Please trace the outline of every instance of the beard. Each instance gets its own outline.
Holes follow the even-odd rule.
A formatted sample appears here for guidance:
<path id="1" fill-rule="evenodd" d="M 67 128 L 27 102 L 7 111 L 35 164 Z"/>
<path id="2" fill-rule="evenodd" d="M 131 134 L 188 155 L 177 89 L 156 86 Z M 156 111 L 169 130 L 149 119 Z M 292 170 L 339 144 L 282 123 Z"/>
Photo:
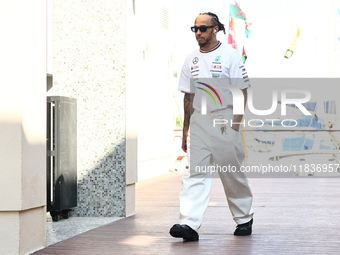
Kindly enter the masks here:
<path id="1" fill-rule="evenodd" d="M 200 37 L 206 40 L 203 41 L 199 42 L 198 43 L 201 48 L 207 45 L 212 39 L 212 33 L 213 35 L 212 31 L 209 35 L 208 34 L 206 39 L 204 38 L 206 37 Z M 196 39 L 197 41 L 197 38 Z"/>
<path id="2" fill-rule="evenodd" d="M 204 42 L 198 43 L 200 47 L 201 48 L 207 45 L 208 42 L 206 41 Z"/>

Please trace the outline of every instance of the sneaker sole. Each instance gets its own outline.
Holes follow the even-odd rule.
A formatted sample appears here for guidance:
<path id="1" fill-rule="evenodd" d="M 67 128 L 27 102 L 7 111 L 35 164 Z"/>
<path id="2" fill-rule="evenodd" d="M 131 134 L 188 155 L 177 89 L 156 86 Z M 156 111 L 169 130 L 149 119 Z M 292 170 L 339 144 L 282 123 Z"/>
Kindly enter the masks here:
<path id="1" fill-rule="evenodd" d="M 241 232 L 239 233 L 234 233 L 235 236 L 245 236 L 250 235 L 253 233 L 251 232 Z"/>

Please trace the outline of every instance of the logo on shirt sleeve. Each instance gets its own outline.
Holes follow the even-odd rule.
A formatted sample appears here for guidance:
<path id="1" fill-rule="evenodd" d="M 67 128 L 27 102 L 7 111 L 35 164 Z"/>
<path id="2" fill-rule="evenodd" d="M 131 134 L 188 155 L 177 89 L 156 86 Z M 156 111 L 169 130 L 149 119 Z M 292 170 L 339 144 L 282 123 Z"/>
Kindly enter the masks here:
<path id="1" fill-rule="evenodd" d="M 250 81 L 249 80 L 249 79 L 245 66 L 243 65 L 238 68 L 242 69 L 242 77 L 245 83 Z"/>

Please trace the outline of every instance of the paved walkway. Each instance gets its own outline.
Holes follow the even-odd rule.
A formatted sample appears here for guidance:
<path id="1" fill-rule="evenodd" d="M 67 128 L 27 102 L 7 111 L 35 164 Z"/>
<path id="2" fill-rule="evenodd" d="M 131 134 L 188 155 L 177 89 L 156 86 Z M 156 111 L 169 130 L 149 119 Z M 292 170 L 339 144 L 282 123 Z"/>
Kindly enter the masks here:
<path id="1" fill-rule="evenodd" d="M 244 237 L 237 237 L 233 236 L 235 225 L 230 214 L 219 179 L 214 179 L 210 203 L 200 230 L 200 241 L 183 243 L 181 239 L 172 238 L 168 233 L 170 227 L 177 222 L 178 214 L 178 196 L 181 186 L 181 179 L 182 173 L 170 173 L 161 176 L 141 181 L 137 185 L 136 215 L 115 222 L 52 245 L 33 254 L 134 254 L 242 254 L 271 254 L 340 254 L 340 179 L 318 179 L 313 177 L 296 179 L 283 178 L 269 179 L 250 179 L 254 195 L 254 201 L 253 205 L 255 213 L 254 218 L 253 235 Z"/>

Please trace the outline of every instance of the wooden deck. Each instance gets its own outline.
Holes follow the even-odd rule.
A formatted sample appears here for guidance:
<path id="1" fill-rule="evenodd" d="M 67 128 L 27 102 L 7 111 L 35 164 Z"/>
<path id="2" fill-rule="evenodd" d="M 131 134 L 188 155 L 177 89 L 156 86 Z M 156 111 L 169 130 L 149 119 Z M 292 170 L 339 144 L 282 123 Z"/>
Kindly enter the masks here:
<path id="1" fill-rule="evenodd" d="M 168 233 L 170 227 L 177 222 L 179 206 L 178 196 L 181 186 L 181 179 L 182 173 L 170 173 L 165 175 L 138 182 L 137 190 L 136 215 L 112 223 L 50 246 L 33 254 L 134 254 L 242 254 L 271 254 L 340 254 L 340 179 L 301 178 L 297 179 L 286 178 L 267 179 L 250 179 L 254 195 L 254 216 L 253 235 L 244 237 L 237 237 L 233 236 L 235 225 L 230 214 L 219 179 L 214 179 L 210 203 L 200 230 L 200 241 L 183 243 L 181 239 L 172 238 Z"/>

